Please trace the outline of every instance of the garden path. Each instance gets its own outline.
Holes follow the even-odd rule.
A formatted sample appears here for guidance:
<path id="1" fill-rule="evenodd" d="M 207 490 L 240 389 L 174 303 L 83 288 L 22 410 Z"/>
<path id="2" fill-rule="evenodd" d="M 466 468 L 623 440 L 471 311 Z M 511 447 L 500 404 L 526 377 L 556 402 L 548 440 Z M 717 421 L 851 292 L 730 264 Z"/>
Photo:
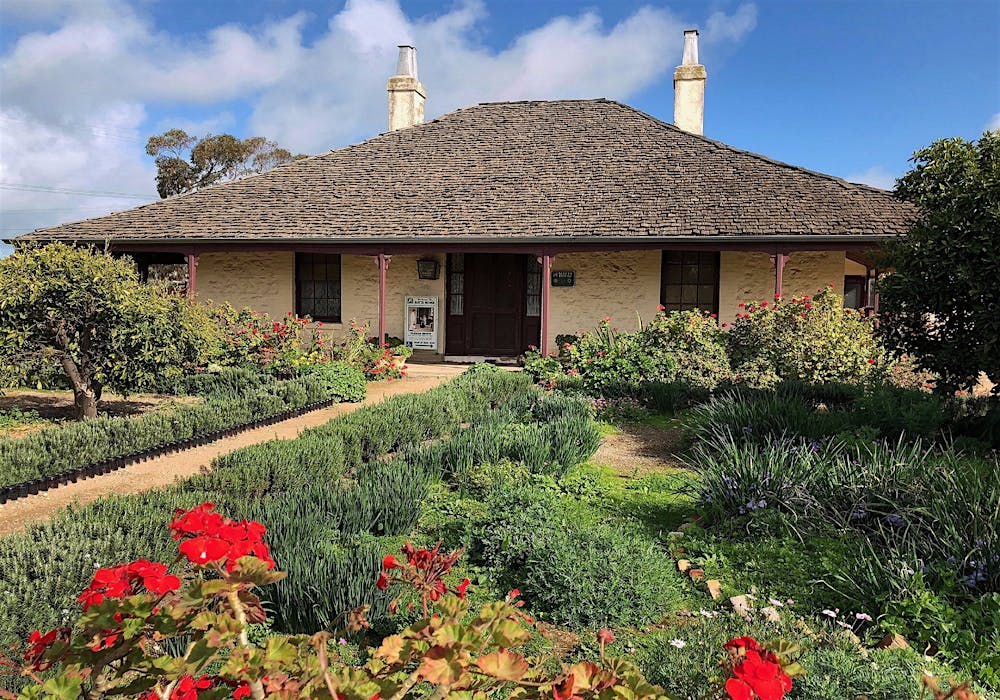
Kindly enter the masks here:
<path id="1" fill-rule="evenodd" d="M 603 436 L 599 448 L 592 459 L 597 463 L 612 467 L 619 475 L 626 478 L 639 477 L 649 473 L 669 471 L 686 466 L 673 455 L 679 450 L 683 435 L 682 429 L 671 421 L 668 425 L 629 424 L 618 428 L 618 432 Z"/>
<path id="2" fill-rule="evenodd" d="M 336 417 L 395 395 L 427 391 L 463 372 L 468 366 L 449 364 L 410 364 L 407 377 L 401 380 L 369 384 L 366 399 L 359 403 L 342 403 L 281 422 L 251 430 L 182 452 L 163 455 L 147 461 L 134 464 L 107 474 L 68 484 L 55 489 L 0 505 L 0 536 L 21 530 L 29 522 L 45 519 L 74 502 L 85 503 L 109 494 L 129 494 L 170 485 L 173 481 L 195 475 L 210 464 L 213 458 L 245 446 L 275 439 L 292 439 L 307 428 L 321 425 Z"/>

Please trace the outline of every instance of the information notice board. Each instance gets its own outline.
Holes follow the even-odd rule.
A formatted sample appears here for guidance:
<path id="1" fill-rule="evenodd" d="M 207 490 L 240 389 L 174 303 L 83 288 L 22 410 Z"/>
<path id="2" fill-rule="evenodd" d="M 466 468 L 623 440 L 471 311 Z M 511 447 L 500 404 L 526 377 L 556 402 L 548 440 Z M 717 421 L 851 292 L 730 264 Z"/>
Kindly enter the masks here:
<path id="1" fill-rule="evenodd" d="M 405 336 L 404 341 L 406 346 L 415 349 L 421 349 L 438 350 L 438 341 L 437 323 L 438 317 L 438 296 L 411 296 L 407 295 L 405 299 Z"/>

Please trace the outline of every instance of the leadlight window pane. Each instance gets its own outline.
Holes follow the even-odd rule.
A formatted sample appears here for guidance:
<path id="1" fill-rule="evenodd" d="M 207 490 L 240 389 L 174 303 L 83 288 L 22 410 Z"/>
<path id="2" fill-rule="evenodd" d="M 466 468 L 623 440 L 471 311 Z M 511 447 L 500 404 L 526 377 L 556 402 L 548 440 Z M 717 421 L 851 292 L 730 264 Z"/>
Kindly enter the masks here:
<path id="1" fill-rule="evenodd" d="M 448 262 L 449 271 L 448 280 L 448 314 L 455 316 L 462 316 L 464 313 L 464 254 L 459 253 L 448 255 Z"/>
<path id="2" fill-rule="evenodd" d="M 541 313 L 541 289 L 542 285 L 541 272 L 541 265 L 536 258 L 527 258 L 526 283 L 526 315 L 530 317 L 538 317 Z"/>
<path id="3" fill-rule="evenodd" d="M 317 321 L 332 322 L 337 323 L 341 322 L 341 256 L 333 254 L 296 253 L 296 313 L 300 316 L 308 316 Z"/>

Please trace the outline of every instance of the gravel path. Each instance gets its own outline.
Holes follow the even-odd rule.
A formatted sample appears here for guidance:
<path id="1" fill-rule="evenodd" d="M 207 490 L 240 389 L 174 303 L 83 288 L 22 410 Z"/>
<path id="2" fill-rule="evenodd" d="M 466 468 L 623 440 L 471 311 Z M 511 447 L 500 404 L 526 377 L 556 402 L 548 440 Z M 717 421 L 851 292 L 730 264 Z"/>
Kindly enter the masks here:
<path id="1" fill-rule="evenodd" d="M 21 530 L 29 522 L 44 519 L 73 502 L 86 503 L 108 494 L 129 494 L 169 485 L 177 479 L 189 477 L 208 467 L 213 458 L 242 447 L 275 439 L 291 439 L 307 428 L 321 425 L 338 416 L 395 395 L 426 391 L 456 376 L 467 368 L 462 365 L 429 365 L 410 365 L 407 378 L 401 380 L 369 384 L 366 398 L 363 402 L 338 404 L 278 423 L 251 430 L 182 452 L 163 455 L 147 461 L 134 464 L 107 474 L 72 483 L 38 494 L 0 505 L 0 536 Z"/>

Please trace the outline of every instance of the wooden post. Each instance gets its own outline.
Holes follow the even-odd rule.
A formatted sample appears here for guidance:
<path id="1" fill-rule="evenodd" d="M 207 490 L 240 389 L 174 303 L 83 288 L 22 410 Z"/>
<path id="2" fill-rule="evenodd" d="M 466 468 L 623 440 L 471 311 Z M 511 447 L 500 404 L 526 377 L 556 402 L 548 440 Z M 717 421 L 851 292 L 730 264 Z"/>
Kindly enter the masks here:
<path id="1" fill-rule="evenodd" d="M 541 257 L 542 272 L 541 303 L 541 338 L 540 343 L 541 353 L 543 357 L 548 356 L 550 352 L 549 330 L 550 308 L 551 274 L 552 255 L 544 253 Z"/>
<path id="2" fill-rule="evenodd" d="M 774 293 L 776 297 L 780 297 L 782 295 L 783 283 L 783 269 L 788 260 L 789 256 L 783 252 L 770 256 L 775 265 L 775 278 Z"/>
<path id="3" fill-rule="evenodd" d="M 197 269 L 199 256 L 193 253 L 190 253 L 185 255 L 187 262 L 188 269 L 187 292 L 188 299 L 196 299 L 197 289 Z"/>
<path id="4" fill-rule="evenodd" d="M 387 291 L 387 270 L 392 257 L 383 253 L 379 253 L 376 259 L 379 277 L 378 302 L 378 318 L 377 322 L 378 344 L 382 345 L 385 341 L 386 328 L 385 315 Z"/>

